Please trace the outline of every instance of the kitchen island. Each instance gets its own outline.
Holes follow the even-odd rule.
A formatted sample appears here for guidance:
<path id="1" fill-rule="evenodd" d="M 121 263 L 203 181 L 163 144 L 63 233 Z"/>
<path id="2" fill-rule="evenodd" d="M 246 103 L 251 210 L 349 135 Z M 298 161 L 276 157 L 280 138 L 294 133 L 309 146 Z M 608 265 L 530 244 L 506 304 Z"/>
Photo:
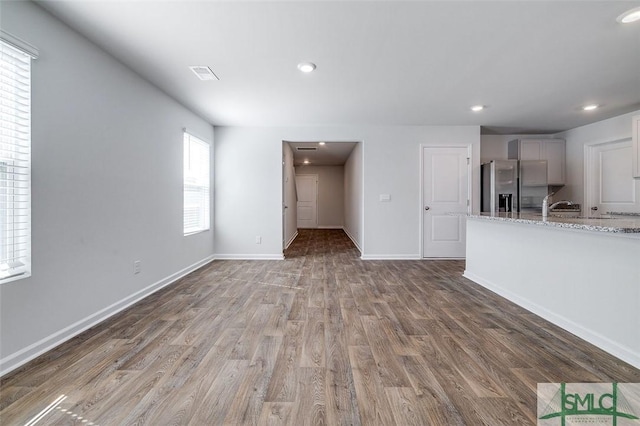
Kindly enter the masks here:
<path id="1" fill-rule="evenodd" d="M 596 219 L 553 217 L 544 218 L 531 214 L 505 213 L 493 215 L 482 213 L 469 215 L 467 221 L 467 244 L 465 277 L 485 287 L 627 362 L 640 369 L 640 216 L 606 216 Z"/>

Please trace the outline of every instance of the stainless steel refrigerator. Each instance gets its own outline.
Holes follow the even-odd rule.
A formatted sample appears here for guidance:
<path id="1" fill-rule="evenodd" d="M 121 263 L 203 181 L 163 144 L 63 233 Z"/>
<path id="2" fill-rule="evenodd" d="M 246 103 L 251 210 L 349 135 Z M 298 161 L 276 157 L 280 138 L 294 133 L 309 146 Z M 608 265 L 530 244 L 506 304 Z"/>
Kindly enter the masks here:
<path id="1" fill-rule="evenodd" d="M 495 160 L 481 165 L 481 211 L 494 213 L 503 212 L 522 212 L 541 213 L 543 198 L 548 194 L 547 175 L 547 161 L 542 161 Z"/>

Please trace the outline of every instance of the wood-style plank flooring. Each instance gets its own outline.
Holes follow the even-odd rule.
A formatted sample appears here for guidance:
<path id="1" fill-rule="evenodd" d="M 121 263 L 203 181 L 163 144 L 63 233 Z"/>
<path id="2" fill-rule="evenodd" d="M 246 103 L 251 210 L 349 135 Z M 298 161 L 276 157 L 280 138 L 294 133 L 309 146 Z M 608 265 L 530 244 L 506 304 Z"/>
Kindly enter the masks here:
<path id="1" fill-rule="evenodd" d="M 361 425 L 511 425 L 536 423 L 536 383 L 541 382 L 640 382 L 640 371 L 462 277 L 463 261 L 361 261 L 357 250 L 341 230 L 303 230 L 287 252 L 285 261 L 216 261 L 31 362 L 1 380 L 0 424 L 23 425 L 63 394 L 67 397 L 37 424 L 51 425 Z"/>

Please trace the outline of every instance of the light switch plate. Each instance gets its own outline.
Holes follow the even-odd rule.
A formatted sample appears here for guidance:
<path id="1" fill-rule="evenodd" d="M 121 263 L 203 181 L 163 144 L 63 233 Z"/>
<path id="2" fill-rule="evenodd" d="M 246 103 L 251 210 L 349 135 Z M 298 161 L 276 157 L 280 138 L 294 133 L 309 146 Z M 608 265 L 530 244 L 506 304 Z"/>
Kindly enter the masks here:
<path id="1" fill-rule="evenodd" d="M 388 202 L 392 199 L 391 198 L 390 194 L 380 194 L 379 197 L 380 202 Z"/>

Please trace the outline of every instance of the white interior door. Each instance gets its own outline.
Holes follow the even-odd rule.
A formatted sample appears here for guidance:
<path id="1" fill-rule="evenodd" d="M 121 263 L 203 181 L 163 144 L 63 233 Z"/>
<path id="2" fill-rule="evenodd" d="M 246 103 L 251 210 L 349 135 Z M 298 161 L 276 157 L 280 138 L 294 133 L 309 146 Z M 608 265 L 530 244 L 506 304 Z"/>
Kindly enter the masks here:
<path id="1" fill-rule="evenodd" d="M 317 228 L 317 206 L 318 184 L 318 175 L 296 175 L 297 207 L 297 228 Z"/>
<path id="2" fill-rule="evenodd" d="M 466 215 L 470 206 L 469 193 L 469 152 L 467 147 L 423 147 L 423 258 L 464 258 L 466 241 Z"/>
<path id="3" fill-rule="evenodd" d="M 607 212 L 634 212 L 640 209 L 640 198 L 636 181 L 632 176 L 632 149 L 631 140 L 627 139 L 588 147 L 587 187 L 586 202 L 582 213 L 586 216 L 598 216 Z"/>

